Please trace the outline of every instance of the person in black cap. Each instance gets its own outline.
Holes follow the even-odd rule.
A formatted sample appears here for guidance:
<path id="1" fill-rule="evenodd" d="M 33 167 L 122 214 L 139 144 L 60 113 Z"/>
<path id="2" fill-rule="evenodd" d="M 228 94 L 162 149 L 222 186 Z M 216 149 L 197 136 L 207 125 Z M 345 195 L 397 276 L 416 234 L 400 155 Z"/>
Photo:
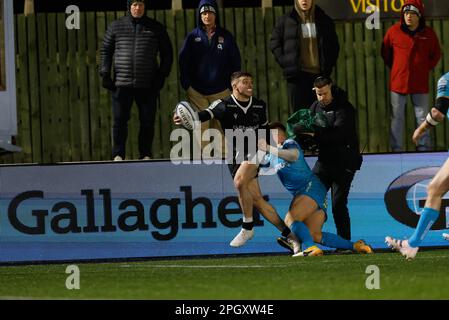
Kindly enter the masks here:
<path id="1" fill-rule="evenodd" d="M 164 26 L 155 20 L 145 16 L 145 0 L 127 0 L 128 14 L 111 23 L 105 34 L 101 51 L 100 75 L 102 79 L 102 86 L 112 92 L 112 103 L 114 120 L 113 131 L 113 143 L 112 158 L 116 161 L 123 160 L 126 154 L 125 149 L 128 132 L 128 121 L 130 117 L 130 110 L 134 100 L 139 109 L 140 129 L 138 138 L 140 158 L 145 160 L 150 159 L 154 132 L 154 125 L 157 108 L 157 97 L 165 82 L 165 78 L 169 75 L 173 61 L 173 51 L 171 42 Z M 114 76 L 110 73 L 113 66 Z"/>

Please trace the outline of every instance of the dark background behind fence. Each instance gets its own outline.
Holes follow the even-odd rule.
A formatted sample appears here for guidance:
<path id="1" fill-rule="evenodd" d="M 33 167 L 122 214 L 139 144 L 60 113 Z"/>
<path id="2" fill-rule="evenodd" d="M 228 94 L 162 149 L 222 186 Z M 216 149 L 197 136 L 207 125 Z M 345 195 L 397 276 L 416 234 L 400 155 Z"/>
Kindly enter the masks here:
<path id="1" fill-rule="evenodd" d="M 99 53 L 106 27 L 125 12 L 81 12 L 81 30 L 68 30 L 65 25 L 67 15 L 63 13 L 40 13 L 26 17 L 22 15 L 15 15 L 16 59 L 16 73 L 18 108 L 18 129 L 17 144 L 23 148 L 23 152 L 0 158 L 1 163 L 27 163 L 32 162 L 47 163 L 73 161 L 111 160 L 111 139 L 112 117 L 110 95 L 101 85 L 97 70 Z M 380 56 L 381 43 L 386 30 L 397 20 L 382 20 L 381 30 L 368 30 L 363 21 L 337 22 L 337 28 L 341 49 L 334 79 L 337 84 L 348 91 L 350 100 L 357 109 L 359 125 L 360 147 L 366 153 L 389 152 L 390 107 L 389 103 L 388 72 Z M 234 34 L 241 51 L 243 68 L 254 74 L 256 95 L 268 103 L 270 120 L 286 120 L 289 114 L 288 110 L 286 82 L 268 47 L 271 32 L 277 18 L 292 7 L 276 7 L 268 9 L 254 8 L 226 8 L 220 12 L 222 24 Z M 186 35 L 196 25 L 195 10 L 189 9 L 181 11 L 161 10 L 148 11 L 148 15 L 165 24 L 174 46 L 176 59 L 169 77 L 164 88 L 161 92 L 153 148 L 154 158 L 169 158 L 171 143 L 169 138 L 172 128 L 172 110 L 178 101 L 185 99 L 185 94 L 179 83 L 179 72 L 177 56 Z M 428 20 L 438 35 L 443 51 L 443 57 L 431 76 L 430 100 L 433 105 L 436 81 L 449 67 L 449 45 L 449 21 L 442 19 Z M 137 110 L 134 106 L 129 126 L 127 159 L 138 159 L 137 141 L 138 121 Z M 449 139 L 448 125 L 444 123 L 431 132 L 435 150 L 446 150 Z M 415 151 L 411 138 L 414 127 L 414 114 L 410 102 L 407 108 L 405 144 L 408 151 Z"/>

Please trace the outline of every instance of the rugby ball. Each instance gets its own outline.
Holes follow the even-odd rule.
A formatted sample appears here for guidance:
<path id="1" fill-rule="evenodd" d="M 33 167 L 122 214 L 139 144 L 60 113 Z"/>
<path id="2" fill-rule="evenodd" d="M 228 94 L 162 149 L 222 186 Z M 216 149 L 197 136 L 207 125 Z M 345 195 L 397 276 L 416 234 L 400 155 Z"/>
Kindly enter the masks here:
<path id="1" fill-rule="evenodd" d="M 199 119 L 198 112 L 194 110 L 190 104 L 186 101 L 181 101 L 176 105 L 175 109 L 176 115 L 177 115 L 181 118 L 182 122 L 182 124 L 186 129 L 190 130 L 194 130 L 199 124 Z"/>

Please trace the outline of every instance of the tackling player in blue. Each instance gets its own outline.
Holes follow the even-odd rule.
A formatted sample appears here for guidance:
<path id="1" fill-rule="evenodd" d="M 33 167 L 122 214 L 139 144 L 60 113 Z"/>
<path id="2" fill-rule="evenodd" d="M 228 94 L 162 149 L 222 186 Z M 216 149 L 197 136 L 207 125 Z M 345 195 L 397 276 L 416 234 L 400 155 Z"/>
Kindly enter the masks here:
<path id="1" fill-rule="evenodd" d="M 326 189 L 319 179 L 311 170 L 305 160 L 303 152 L 299 145 L 295 140 L 287 139 L 286 127 L 280 122 L 270 123 L 270 130 L 273 135 L 274 140 L 278 145 L 275 147 L 267 144 L 265 140 L 259 140 L 259 149 L 267 152 L 265 164 L 261 167 L 269 167 L 276 170 L 278 176 L 283 185 L 293 196 L 290 206 L 285 218 L 285 223 L 296 235 L 302 243 L 303 251 L 293 255 L 294 257 L 299 256 L 318 256 L 323 255 L 323 251 L 315 244 L 318 243 L 328 247 L 352 250 L 362 253 L 373 253 L 373 249 L 362 240 L 356 242 L 352 242 L 332 233 L 322 232 L 322 227 L 327 218 L 326 210 L 327 208 Z M 288 242 L 279 238 L 278 240 L 283 246 L 288 247 Z"/>
<path id="2" fill-rule="evenodd" d="M 442 198 L 445 193 L 449 191 L 449 158 L 448 158 L 429 184 L 427 188 L 427 196 L 424 208 L 415 230 L 411 237 L 406 240 L 399 240 L 386 236 L 385 241 L 389 247 L 400 252 L 407 260 L 412 259 L 415 257 L 424 238 L 432 226 L 439 217 Z M 444 120 L 445 117 L 448 116 L 449 98 L 449 72 L 440 78 L 438 82 L 437 97 L 435 105 L 428 114 L 425 121 L 415 130 L 412 139 L 416 145 L 419 139 L 428 129 L 433 127 Z"/>

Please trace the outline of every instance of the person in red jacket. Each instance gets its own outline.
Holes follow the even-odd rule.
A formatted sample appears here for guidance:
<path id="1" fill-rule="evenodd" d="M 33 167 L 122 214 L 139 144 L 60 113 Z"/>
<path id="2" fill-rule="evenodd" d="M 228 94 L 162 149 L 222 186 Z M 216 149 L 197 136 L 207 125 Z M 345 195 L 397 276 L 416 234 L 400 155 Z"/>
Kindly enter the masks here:
<path id="1" fill-rule="evenodd" d="M 426 25 L 424 15 L 424 6 L 421 0 L 406 0 L 401 10 L 401 17 L 400 21 L 388 29 L 383 41 L 381 53 L 386 65 L 391 69 L 390 80 L 391 101 L 392 111 L 390 143 L 393 152 L 399 152 L 403 150 L 404 111 L 406 103 L 407 95 L 410 95 L 415 112 L 416 126 L 423 122 L 428 112 L 429 98 L 429 73 L 437 64 L 441 56 L 441 51 L 438 39 L 432 28 Z M 431 147 L 430 136 L 427 132 L 421 138 L 417 146 L 417 151 L 428 151 Z"/>

